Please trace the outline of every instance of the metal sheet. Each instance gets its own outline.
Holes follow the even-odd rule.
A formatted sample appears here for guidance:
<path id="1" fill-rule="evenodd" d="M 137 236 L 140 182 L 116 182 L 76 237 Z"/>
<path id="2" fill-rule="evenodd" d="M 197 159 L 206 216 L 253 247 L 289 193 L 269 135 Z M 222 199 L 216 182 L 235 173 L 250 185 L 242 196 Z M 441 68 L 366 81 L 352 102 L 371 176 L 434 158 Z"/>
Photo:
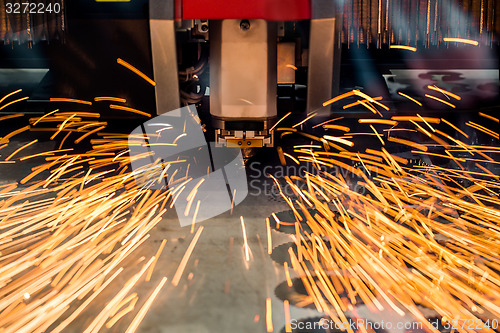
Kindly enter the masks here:
<path id="1" fill-rule="evenodd" d="M 175 29 L 173 14 L 168 11 L 166 6 L 162 0 L 150 1 L 150 26 L 151 44 L 154 78 L 156 83 L 155 90 L 157 114 L 162 114 L 169 111 L 177 109 L 180 107 L 178 72 L 176 54 Z M 173 7 L 173 1 L 167 1 Z M 165 9 L 159 12 L 158 8 Z"/>
<path id="2" fill-rule="evenodd" d="M 294 70 L 295 62 L 295 43 L 278 43 L 277 47 L 278 59 L 278 64 L 277 79 L 278 83 L 295 83 L 295 68 Z"/>
<path id="3" fill-rule="evenodd" d="M 4 68 L 0 70 L 0 85 L 4 86 L 7 85 L 12 86 L 16 86 L 30 84 L 34 85 L 39 84 L 46 74 L 48 73 L 49 69 L 43 68 L 39 69 L 29 68 Z"/>
<path id="4" fill-rule="evenodd" d="M 339 68 L 333 64 L 339 64 L 340 50 L 338 45 L 337 18 L 327 18 L 325 19 L 315 19 L 311 20 L 310 38 L 308 64 L 308 81 L 307 104 L 307 112 L 317 111 L 323 107 L 322 103 L 329 99 L 335 94 L 334 89 L 338 90 L 338 79 L 334 79 L 334 74 L 338 75 Z"/>

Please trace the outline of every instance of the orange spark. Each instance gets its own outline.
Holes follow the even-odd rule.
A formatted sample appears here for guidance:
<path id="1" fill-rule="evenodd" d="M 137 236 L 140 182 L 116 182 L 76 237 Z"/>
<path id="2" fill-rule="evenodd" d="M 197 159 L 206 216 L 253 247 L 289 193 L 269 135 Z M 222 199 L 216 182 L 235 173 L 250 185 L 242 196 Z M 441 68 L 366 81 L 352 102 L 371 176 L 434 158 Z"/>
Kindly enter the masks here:
<path id="1" fill-rule="evenodd" d="M 287 286 L 291 288 L 293 285 L 293 283 L 291 279 L 288 264 L 288 262 L 284 262 L 285 277 L 287 282 Z"/>
<path id="2" fill-rule="evenodd" d="M 408 116 L 392 116 L 391 119 L 397 121 L 408 121 L 412 120 L 418 122 L 423 122 L 424 120 L 429 123 L 438 124 L 439 124 L 441 120 L 438 118 L 428 117 Z"/>
<path id="3" fill-rule="evenodd" d="M 57 102 L 70 102 L 77 103 L 81 104 L 92 105 L 92 102 L 83 100 L 68 98 L 50 98 L 50 101 Z"/>
<path id="4" fill-rule="evenodd" d="M 444 39 L 443 37 L 443 41 L 448 42 L 452 42 L 463 43 L 477 46 L 478 45 L 479 45 L 478 41 L 468 39 L 458 38 L 445 37 Z"/>
<path id="5" fill-rule="evenodd" d="M 35 140 L 31 142 L 24 145 L 16 150 L 10 155 L 4 160 L 7 161 L 8 161 L 19 152 L 24 149 L 38 142 L 38 139 L 35 139 Z"/>
<path id="6" fill-rule="evenodd" d="M 129 327 L 127 328 L 126 333 L 131 333 L 135 332 L 146 315 L 147 312 L 151 306 L 157 296 L 163 287 L 167 280 L 166 276 L 160 282 L 156 288 L 133 320 Z"/>
<path id="7" fill-rule="evenodd" d="M 0 111 L 1 110 L 15 103 L 25 100 L 29 99 L 29 97 L 25 97 L 18 99 L 10 102 L 0 107 Z"/>
<path id="8" fill-rule="evenodd" d="M 151 117 L 151 115 L 145 112 L 129 107 L 122 106 L 113 104 L 111 104 L 108 106 L 112 109 L 116 109 L 125 111 L 129 112 L 134 113 L 148 117 Z"/>
<path id="9" fill-rule="evenodd" d="M 272 253 L 272 236 L 271 231 L 269 218 L 266 218 L 266 222 L 267 236 L 267 240 L 268 254 L 271 255 Z"/>
<path id="10" fill-rule="evenodd" d="M 398 123 L 397 121 L 384 119 L 358 119 L 359 124 L 360 123 L 379 124 L 383 124 L 393 126 L 397 125 Z"/>
<path id="11" fill-rule="evenodd" d="M 422 103 L 421 103 L 415 99 L 401 92 L 398 92 L 398 94 L 412 101 L 417 104 L 417 105 L 422 106 Z"/>
<path id="12" fill-rule="evenodd" d="M 390 49 L 401 49 L 408 50 L 416 53 L 417 49 L 418 48 L 404 45 L 390 45 Z"/>
<path id="13" fill-rule="evenodd" d="M 377 137 L 382 144 L 383 145 L 385 145 L 385 143 L 380 134 L 376 130 L 373 126 L 374 125 L 369 124 L 371 125 L 369 125 L 370 127 Z"/>
<path id="14" fill-rule="evenodd" d="M 305 118 L 305 119 L 298 123 L 292 126 L 292 128 L 293 128 L 297 127 L 301 125 L 307 121 L 315 116 L 316 116 L 316 114 L 318 113 L 314 112 L 312 113 Z"/>
<path id="15" fill-rule="evenodd" d="M 250 251 L 248 243 L 246 229 L 243 217 L 241 216 L 240 216 L 242 231 L 243 235 L 244 245 L 245 259 L 247 262 L 250 261 Z"/>
<path id="16" fill-rule="evenodd" d="M 427 147 L 421 144 L 411 141 L 403 139 L 392 137 L 388 137 L 388 141 L 394 142 L 409 146 L 423 151 L 427 151 L 428 149 Z"/>
<path id="17" fill-rule="evenodd" d="M 345 93 L 331 99 L 323 103 L 323 106 L 327 106 L 337 101 L 354 95 L 354 91 L 350 91 L 350 92 Z"/>
<path id="18" fill-rule="evenodd" d="M 327 140 L 335 141 L 336 142 L 341 143 L 350 147 L 354 146 L 354 143 L 345 139 L 343 139 L 336 137 L 328 135 L 324 135 L 323 138 Z"/>
<path id="19" fill-rule="evenodd" d="M 445 119 L 443 118 L 441 118 L 442 121 L 448 125 L 461 134 L 467 138 L 469 138 L 469 136 L 464 132 L 454 125 Z"/>
<path id="20" fill-rule="evenodd" d="M 443 93 L 443 94 L 454 98 L 457 100 L 461 100 L 461 97 L 455 94 L 443 89 L 438 87 L 434 85 L 435 86 L 428 85 L 427 87 L 428 89 Z"/>
<path id="21" fill-rule="evenodd" d="M 126 99 L 122 98 L 114 97 L 101 96 L 103 97 L 96 97 L 95 96 L 94 101 L 111 101 L 123 103 L 126 103 Z"/>
<path id="22" fill-rule="evenodd" d="M 79 143 L 87 137 L 106 128 L 106 126 L 102 126 L 88 132 L 80 137 L 74 141 L 76 145 L 77 144 Z"/>
<path id="23" fill-rule="evenodd" d="M 145 80 L 150 84 L 153 86 L 156 86 L 156 83 L 150 78 L 142 72 L 135 67 L 120 58 L 118 58 L 117 61 L 117 63 L 125 67 L 133 72 Z"/>
<path id="24" fill-rule="evenodd" d="M 160 256 L 167 241 L 167 239 L 163 239 L 155 255 L 155 258 L 148 271 L 145 281 L 148 282 L 150 281 L 155 266 Z"/>
<path id="25" fill-rule="evenodd" d="M 9 97 L 22 91 L 22 89 L 17 89 L 19 90 L 16 90 L 6 95 L 0 99 L 0 103 L 1 103 L 6 99 Z"/>
<path id="26" fill-rule="evenodd" d="M 272 312 L 272 307 L 271 298 L 266 298 L 266 328 L 267 332 L 273 332 Z"/>
<path id="27" fill-rule="evenodd" d="M 289 112 L 281 118 L 271 127 L 269 131 L 270 131 L 274 130 L 275 127 L 290 115 L 293 112 Z"/>
<path id="28" fill-rule="evenodd" d="M 174 276 L 172 280 L 172 285 L 177 286 L 179 284 L 180 280 L 192 253 L 200 237 L 203 230 L 203 226 L 200 226 L 197 231 L 190 244 L 184 255 Z"/>
<path id="29" fill-rule="evenodd" d="M 494 117 L 490 115 L 484 114 L 486 113 L 479 112 L 479 115 L 485 118 L 493 121 L 497 123 L 499 123 L 500 121 L 499 119 Z"/>
<path id="30" fill-rule="evenodd" d="M 291 317 L 290 313 L 289 302 L 288 300 L 284 300 L 284 304 L 285 320 L 285 331 L 286 333 L 290 333 L 292 332 L 291 325 Z"/>
<path id="31" fill-rule="evenodd" d="M 314 128 L 324 125 L 328 123 L 333 122 L 337 120 L 343 119 L 345 117 L 339 117 L 337 118 L 331 119 L 322 123 L 318 124 L 313 126 L 312 128 Z"/>
<path id="32" fill-rule="evenodd" d="M 425 98 L 426 97 L 433 99 L 449 106 L 453 108 L 456 108 L 456 106 L 451 103 L 450 103 L 439 98 L 428 94 L 425 94 Z"/>

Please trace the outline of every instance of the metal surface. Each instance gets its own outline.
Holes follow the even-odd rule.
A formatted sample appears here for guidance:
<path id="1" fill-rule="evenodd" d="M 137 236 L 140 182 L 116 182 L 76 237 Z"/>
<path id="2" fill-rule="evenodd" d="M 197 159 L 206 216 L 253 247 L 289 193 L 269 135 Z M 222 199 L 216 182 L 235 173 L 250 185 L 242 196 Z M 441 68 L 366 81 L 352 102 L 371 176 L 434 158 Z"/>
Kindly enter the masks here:
<path id="1" fill-rule="evenodd" d="M 338 91 L 338 78 L 340 67 L 340 52 L 339 35 L 337 27 L 338 22 L 336 18 L 311 19 L 310 39 L 308 59 L 308 79 L 307 102 L 307 112 L 316 111 L 323 107 L 322 103 L 327 100 L 336 95 Z"/>
<path id="2" fill-rule="evenodd" d="M 174 9 L 174 0 L 150 0 L 149 4 L 150 20 L 175 20 L 174 14 L 175 16 Z"/>
<path id="3" fill-rule="evenodd" d="M 174 5 L 173 1 L 155 0 L 150 0 L 150 24 L 151 46 L 154 75 L 154 79 L 156 83 L 155 90 L 157 114 L 161 114 L 180 108 L 178 73 L 176 54 L 175 29 L 175 23 L 173 15 L 173 11 Z"/>
<path id="4" fill-rule="evenodd" d="M 277 82 L 281 84 L 282 83 L 295 83 L 295 47 L 295 43 L 278 43 L 277 48 L 278 55 Z"/>
<path id="5" fill-rule="evenodd" d="M 50 70 L 47 68 L 39 68 L 41 69 L 33 68 L 2 68 L 0 71 L 0 82 L 5 83 L 9 85 L 16 86 L 34 84 L 39 84 L 40 82 L 48 72 Z"/>
<path id="6" fill-rule="evenodd" d="M 311 18 L 313 19 L 330 18 L 334 17 L 336 12 L 335 5 L 335 1 L 333 0 L 312 0 L 311 3 Z"/>

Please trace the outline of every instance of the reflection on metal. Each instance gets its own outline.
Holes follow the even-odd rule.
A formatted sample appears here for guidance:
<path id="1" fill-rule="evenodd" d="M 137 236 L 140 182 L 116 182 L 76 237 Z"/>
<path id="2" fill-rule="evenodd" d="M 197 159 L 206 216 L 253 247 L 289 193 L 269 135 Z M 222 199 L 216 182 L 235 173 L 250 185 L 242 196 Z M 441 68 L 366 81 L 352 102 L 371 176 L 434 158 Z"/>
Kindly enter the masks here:
<path id="1" fill-rule="evenodd" d="M 492 99 L 499 95 L 499 88 L 498 83 L 499 73 L 499 69 L 397 69 L 391 70 L 391 74 L 383 75 L 392 98 L 396 100 L 401 100 L 405 98 L 397 92 L 404 92 L 410 89 L 414 94 L 422 96 L 433 91 L 428 86 L 435 86 L 444 91 L 452 92 L 458 95 L 462 98 L 462 102 L 466 105 L 473 99 Z"/>
<path id="2" fill-rule="evenodd" d="M 174 3 L 170 0 L 150 0 L 150 24 L 151 44 L 154 78 L 156 83 L 155 90 L 157 114 L 162 114 L 180 107 L 178 75 L 176 52 L 174 11 Z"/>
<path id="3" fill-rule="evenodd" d="M 43 69 L 23 68 L 11 68 L 7 69 L 0 69 L 0 86 L 10 85 L 18 87 L 29 84 L 30 85 L 37 85 L 42 80 L 49 70 L 44 68 Z"/>
<path id="4" fill-rule="evenodd" d="M 280 84 L 291 84 L 295 83 L 295 69 L 296 71 L 295 62 L 295 43 L 278 43 L 277 48 L 278 61 L 277 68 L 277 82 Z"/>
<path id="5" fill-rule="evenodd" d="M 311 20 L 308 62 L 307 112 L 315 111 L 321 108 L 323 102 L 338 94 L 338 78 L 340 67 L 340 47 L 337 26 L 337 18 L 323 18 L 321 19 L 313 19 Z"/>
<path id="6" fill-rule="evenodd" d="M 340 62 L 341 49 L 340 32 L 342 21 L 340 13 L 334 0 L 312 0 L 312 18 L 310 22 L 310 30 L 308 60 L 308 77 L 307 104 L 306 108 L 307 112 L 313 112 L 323 107 L 322 103 L 339 94 Z"/>

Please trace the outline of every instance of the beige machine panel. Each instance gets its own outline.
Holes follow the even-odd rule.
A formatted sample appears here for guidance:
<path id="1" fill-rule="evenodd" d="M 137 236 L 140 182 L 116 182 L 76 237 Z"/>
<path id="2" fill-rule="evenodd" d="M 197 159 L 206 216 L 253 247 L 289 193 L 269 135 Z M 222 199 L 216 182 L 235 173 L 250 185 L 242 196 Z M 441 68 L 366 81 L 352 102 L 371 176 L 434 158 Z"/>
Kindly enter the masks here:
<path id="1" fill-rule="evenodd" d="M 276 30 L 273 23 L 262 20 L 223 20 L 211 22 L 210 43 L 211 74 L 210 78 L 211 90 L 210 111 L 212 115 L 223 119 L 232 118 L 267 118 L 276 116 L 276 89 L 277 85 L 276 74 L 277 57 L 276 52 Z"/>

